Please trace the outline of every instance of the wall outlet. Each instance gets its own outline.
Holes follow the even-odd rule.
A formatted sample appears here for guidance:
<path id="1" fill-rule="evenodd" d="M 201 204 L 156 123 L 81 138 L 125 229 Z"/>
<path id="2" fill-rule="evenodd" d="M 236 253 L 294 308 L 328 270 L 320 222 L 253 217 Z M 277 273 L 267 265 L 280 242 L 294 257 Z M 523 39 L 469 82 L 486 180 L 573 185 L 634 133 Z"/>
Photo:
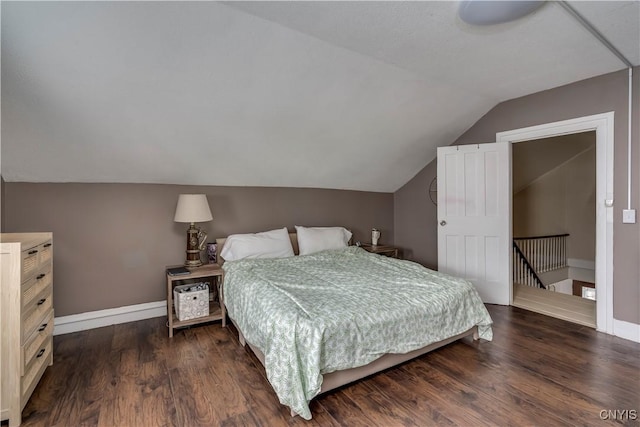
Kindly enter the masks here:
<path id="1" fill-rule="evenodd" d="M 627 209 L 623 210 L 623 223 L 636 223 L 636 210 L 634 209 Z"/>

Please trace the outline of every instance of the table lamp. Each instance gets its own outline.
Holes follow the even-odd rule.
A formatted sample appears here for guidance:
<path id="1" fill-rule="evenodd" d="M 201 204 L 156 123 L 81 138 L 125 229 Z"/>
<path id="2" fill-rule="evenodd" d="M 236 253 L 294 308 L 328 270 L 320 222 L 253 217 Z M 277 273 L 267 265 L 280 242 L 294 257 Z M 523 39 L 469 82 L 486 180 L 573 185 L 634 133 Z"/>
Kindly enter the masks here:
<path id="1" fill-rule="evenodd" d="M 190 267 L 196 267 L 202 265 L 200 257 L 200 252 L 204 250 L 204 246 L 208 235 L 199 228 L 195 227 L 194 223 L 212 221 L 212 217 L 207 198 L 205 194 L 180 194 L 178 201 L 174 218 L 174 222 L 190 223 L 187 233 L 187 244 L 185 266 Z"/>

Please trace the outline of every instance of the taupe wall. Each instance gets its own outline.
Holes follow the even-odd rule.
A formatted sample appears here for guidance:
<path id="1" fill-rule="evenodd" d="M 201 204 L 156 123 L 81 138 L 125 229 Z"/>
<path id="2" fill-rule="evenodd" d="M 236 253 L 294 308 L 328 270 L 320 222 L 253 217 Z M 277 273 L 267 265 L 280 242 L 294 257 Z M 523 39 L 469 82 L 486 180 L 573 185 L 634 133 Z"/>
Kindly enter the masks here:
<path id="1" fill-rule="evenodd" d="M 437 167 L 436 161 L 432 161 L 410 181 L 394 194 L 394 205 L 395 239 L 394 244 L 402 248 L 405 259 L 413 260 L 433 269 L 437 269 L 437 208 L 431 201 L 429 197 L 430 184 L 436 175 Z"/>
<path id="2" fill-rule="evenodd" d="M 208 241 L 233 233 L 262 231 L 287 226 L 292 232 L 294 225 L 317 226 L 345 226 L 353 231 L 355 240 L 370 241 L 370 228 L 376 227 L 382 231 L 382 243 L 393 243 L 393 194 L 316 189 L 117 184 L 43 184 L 6 182 L 4 205 L 6 232 L 53 231 L 55 246 L 54 273 L 54 306 L 57 316 L 61 316 L 166 299 L 164 266 L 184 262 L 187 224 L 172 222 L 179 193 L 207 193 L 214 221 L 202 225 L 209 235 Z"/>
<path id="3" fill-rule="evenodd" d="M 595 240 L 596 218 L 595 212 L 596 176 L 596 163 L 595 146 L 553 170 L 545 174 L 513 196 L 513 237 L 527 237 L 568 233 L 567 246 L 567 257 L 595 262 Z M 515 151 L 520 144 L 514 144 Z"/>
<path id="4" fill-rule="evenodd" d="M 640 224 L 622 224 L 622 211 L 626 206 L 627 182 L 628 70 L 616 72 L 498 104 L 452 144 L 469 144 L 495 141 L 496 133 L 536 125 L 613 111 L 615 115 L 614 136 L 615 140 L 614 157 L 614 253 L 613 292 L 614 318 L 640 325 L 640 229 Z M 435 209 L 428 200 L 428 186 L 436 171 L 435 160 L 394 194 L 395 228 L 396 244 L 405 248 L 405 253 L 414 259 L 428 266 L 437 265 L 437 233 Z M 633 203 L 632 208 L 639 209 L 640 193 L 640 162 L 639 121 L 636 108 L 635 121 L 633 125 L 632 163 Z M 634 86 L 633 105 L 640 106 L 640 66 L 634 69 Z"/>
<path id="5" fill-rule="evenodd" d="M 0 232 L 3 232 L 4 228 L 5 217 L 4 210 L 4 195 L 5 183 L 3 178 L 0 174 Z"/>

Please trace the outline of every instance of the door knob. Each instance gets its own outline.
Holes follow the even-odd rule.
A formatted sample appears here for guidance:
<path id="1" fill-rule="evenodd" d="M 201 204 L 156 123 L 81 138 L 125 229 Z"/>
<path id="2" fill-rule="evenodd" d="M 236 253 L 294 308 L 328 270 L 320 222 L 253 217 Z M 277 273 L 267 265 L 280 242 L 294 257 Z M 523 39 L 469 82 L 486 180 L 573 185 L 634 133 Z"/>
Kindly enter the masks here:
<path id="1" fill-rule="evenodd" d="M 442 220 L 440 223 L 441 226 L 445 226 L 447 224 L 445 220 Z"/>

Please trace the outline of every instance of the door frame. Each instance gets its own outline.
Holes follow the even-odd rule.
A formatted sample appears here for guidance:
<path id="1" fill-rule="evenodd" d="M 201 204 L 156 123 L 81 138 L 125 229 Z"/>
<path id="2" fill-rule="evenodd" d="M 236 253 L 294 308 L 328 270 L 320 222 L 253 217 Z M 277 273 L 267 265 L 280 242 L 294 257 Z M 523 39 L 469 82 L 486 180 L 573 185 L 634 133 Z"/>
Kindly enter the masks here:
<path id="1" fill-rule="evenodd" d="M 496 141 L 513 143 L 591 131 L 596 131 L 596 260 L 595 264 L 596 286 L 596 330 L 613 335 L 613 204 L 614 196 L 613 192 L 614 120 L 614 112 L 599 114 L 500 132 L 496 133 Z M 509 194 L 509 209 L 512 209 L 513 195 Z M 510 276 L 511 286 L 514 279 Z M 512 158 L 509 159 L 511 169 Z M 514 303 L 511 296 L 510 304 Z"/>

